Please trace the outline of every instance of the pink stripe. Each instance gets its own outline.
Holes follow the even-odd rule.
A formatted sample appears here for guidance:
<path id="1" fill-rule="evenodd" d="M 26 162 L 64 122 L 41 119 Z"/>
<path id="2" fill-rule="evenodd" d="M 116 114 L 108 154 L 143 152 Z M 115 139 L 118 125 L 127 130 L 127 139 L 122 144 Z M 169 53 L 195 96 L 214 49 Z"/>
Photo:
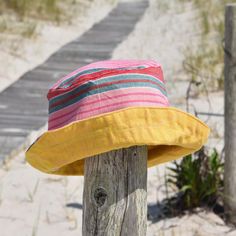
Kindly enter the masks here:
<path id="1" fill-rule="evenodd" d="M 85 104 L 82 104 L 71 111 L 67 113 L 65 113 L 61 115 L 54 118 L 51 118 L 50 116 L 50 122 L 55 122 L 56 120 L 64 118 L 65 119 L 67 115 L 71 115 L 75 113 L 78 113 L 79 110 L 81 114 L 88 111 L 86 109 L 86 105 L 92 104 L 89 102 Z M 115 102 L 111 100 L 114 98 L 118 98 L 118 96 L 113 98 L 111 99 L 109 98 L 100 100 L 104 105 L 101 107 L 108 107 Z M 101 108 L 100 103 L 97 102 L 99 101 L 94 101 L 92 105 L 93 106 L 89 106 L 90 110 L 95 110 Z M 149 101 L 147 102 L 152 102 L 156 103 L 157 102 L 166 106 L 168 105 L 164 102 L 159 100 L 160 101 L 154 101 L 152 97 L 150 100 L 145 100 L 145 98 L 141 97 L 142 98 L 138 100 L 141 101 L 143 100 L 144 102 Z M 129 94 L 119 95 L 119 97 L 125 98 L 123 97 L 127 96 L 129 96 L 129 102 L 134 100 L 130 100 L 132 98 L 138 98 L 136 97 L 144 94 L 140 94 L 136 93 L 134 94 L 132 94 L 136 96 L 130 96 L 131 94 Z M 104 100 L 108 100 L 109 101 L 105 103 Z M 152 94 L 152 96 L 156 96 L 156 94 Z M 122 102 L 123 99 L 122 98 L 120 102 Z"/>
<path id="2" fill-rule="evenodd" d="M 70 119 L 79 115 L 81 115 L 77 113 L 81 112 L 86 111 L 86 108 L 95 109 L 99 106 L 104 105 L 104 106 L 112 104 L 115 102 L 123 102 L 125 98 L 128 102 L 128 100 L 141 99 L 143 102 L 146 99 L 153 101 L 154 100 L 163 106 L 169 106 L 167 98 L 159 91 L 155 89 L 151 88 L 146 88 L 140 87 L 138 88 L 123 88 L 111 91 L 104 92 L 99 94 L 95 94 L 85 98 L 76 103 L 69 106 L 53 113 L 49 117 L 49 130 L 61 123 L 70 122 Z M 108 109 L 104 109 L 108 112 L 111 111 Z M 85 118 L 89 116 L 86 114 Z"/>
<path id="3" fill-rule="evenodd" d="M 51 89 L 54 89 L 65 80 L 71 77 L 84 70 L 95 68 L 108 68 L 106 69 L 118 68 L 136 66 L 142 66 L 140 65 L 147 66 L 151 66 L 160 67 L 160 64 L 152 60 L 108 60 L 104 61 L 100 61 L 93 63 L 89 64 L 78 69 L 72 72 L 66 76 L 61 79 L 52 86 Z"/>
<path id="4" fill-rule="evenodd" d="M 50 122 L 51 122 L 60 118 L 69 113 L 73 112 L 73 111 L 78 109 L 78 107 L 81 108 L 90 105 L 90 107 L 94 107 L 93 106 L 97 107 L 98 103 L 99 102 L 103 104 L 107 104 L 113 100 L 117 98 L 120 98 L 130 96 L 128 97 L 137 96 L 142 96 L 146 97 L 149 96 L 153 97 L 158 97 L 157 99 L 167 106 L 169 105 L 167 99 L 161 94 L 149 92 L 128 92 L 124 94 L 116 94 L 118 95 L 112 94 L 112 96 L 111 96 L 106 93 L 101 93 L 98 95 L 100 98 L 96 97 L 93 96 L 92 98 L 88 97 L 85 98 L 76 103 L 76 105 L 75 107 L 73 103 L 73 108 L 68 111 L 59 113 L 59 111 L 54 113 L 53 112 L 51 116 L 50 114 Z M 63 111 L 64 109 L 60 110 Z M 103 98 L 100 97 L 105 97 Z"/>
<path id="5" fill-rule="evenodd" d="M 77 120 L 81 120 L 86 118 L 112 111 L 134 106 L 134 102 L 135 104 L 135 106 L 153 106 L 154 103 L 156 107 L 166 107 L 166 104 L 162 102 L 158 101 L 148 100 L 141 99 L 139 100 L 135 100 L 123 101 L 116 103 L 111 104 L 102 106 L 95 108 L 83 111 L 82 113 L 78 107 L 78 109 L 76 113 L 71 115 L 66 116 L 66 120 L 62 122 L 56 122 L 52 125 L 51 126 L 49 122 L 49 130 L 50 130 L 61 127 L 72 122 Z"/>
<path id="6" fill-rule="evenodd" d="M 90 113 L 94 111 L 100 110 L 104 108 L 112 107 L 120 105 L 135 103 L 143 103 L 141 104 L 145 103 L 156 104 L 160 104 L 164 106 L 166 105 L 166 104 L 160 101 L 147 100 L 143 99 L 135 99 L 137 100 L 121 101 L 116 103 L 104 105 L 105 106 L 101 106 L 94 108 L 86 110 L 81 111 L 79 111 L 83 109 L 78 109 L 80 115 L 82 115 L 86 113 Z M 78 114 L 77 112 L 76 116 Z"/>
<path id="7" fill-rule="evenodd" d="M 75 103 L 60 110 L 54 112 L 50 114 L 50 118 L 54 119 L 54 118 L 70 112 L 72 112 L 78 108 L 78 106 L 79 106 L 84 103 L 89 103 L 91 100 L 91 103 L 96 102 L 96 103 L 102 99 L 112 99 L 112 98 L 123 94 L 136 93 L 150 93 L 157 94 L 155 95 L 159 97 L 155 99 L 161 100 L 166 102 L 167 106 L 169 105 L 167 97 L 165 97 L 159 90 L 149 87 L 151 88 L 143 87 L 137 87 L 133 88 L 122 88 L 115 90 L 103 92 L 99 94 L 90 95 L 89 97 L 86 97 Z"/>

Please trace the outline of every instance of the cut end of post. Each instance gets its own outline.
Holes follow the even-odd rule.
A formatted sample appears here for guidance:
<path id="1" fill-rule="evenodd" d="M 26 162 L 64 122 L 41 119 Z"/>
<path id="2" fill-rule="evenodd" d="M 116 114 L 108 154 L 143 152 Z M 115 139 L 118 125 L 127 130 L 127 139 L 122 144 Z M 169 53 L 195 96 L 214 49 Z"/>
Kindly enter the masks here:
<path id="1" fill-rule="evenodd" d="M 231 21 L 234 21 L 234 18 L 236 14 L 236 3 L 229 3 L 225 5 L 225 20 L 227 24 L 227 17 L 230 18 Z M 230 17 L 231 16 L 233 17 Z"/>
<path id="2" fill-rule="evenodd" d="M 226 7 L 236 7 L 236 3 L 228 3 L 227 2 Z"/>

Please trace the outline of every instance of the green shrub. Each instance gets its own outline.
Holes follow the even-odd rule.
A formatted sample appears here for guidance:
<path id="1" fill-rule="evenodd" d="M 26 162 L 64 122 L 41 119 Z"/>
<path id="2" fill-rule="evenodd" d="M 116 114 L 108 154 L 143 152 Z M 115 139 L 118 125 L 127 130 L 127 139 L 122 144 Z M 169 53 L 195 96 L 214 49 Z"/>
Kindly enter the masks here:
<path id="1" fill-rule="evenodd" d="M 186 209 L 191 209 L 200 206 L 209 206 L 211 207 L 215 205 L 217 201 L 223 190 L 223 163 L 215 148 L 210 156 L 207 155 L 204 148 L 203 148 L 194 155 L 189 155 L 181 160 L 179 164 L 176 160 L 174 163 L 174 167 L 168 168 L 172 171 L 168 178 L 168 183 L 173 185 L 178 189 L 178 194 L 174 197 L 176 201 L 177 206 L 183 210 Z"/>

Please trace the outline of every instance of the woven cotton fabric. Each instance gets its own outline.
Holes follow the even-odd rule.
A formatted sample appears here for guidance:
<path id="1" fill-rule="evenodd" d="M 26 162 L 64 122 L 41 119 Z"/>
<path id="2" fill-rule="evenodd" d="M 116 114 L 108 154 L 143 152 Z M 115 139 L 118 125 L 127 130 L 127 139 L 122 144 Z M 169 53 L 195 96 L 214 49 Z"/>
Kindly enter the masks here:
<path id="1" fill-rule="evenodd" d="M 69 123 L 113 111 L 129 107 L 153 106 L 160 107 L 165 107 L 169 105 L 162 72 L 160 65 L 152 61 L 125 61 L 119 64 L 113 61 L 102 63 L 96 63 L 77 71 L 66 77 L 50 90 L 48 94 L 49 104 L 49 130 L 60 128 Z"/>
<path id="2" fill-rule="evenodd" d="M 48 93 L 49 109 L 48 131 L 43 134 L 26 152 L 26 158 L 31 165 L 43 172 L 64 175 L 83 175 L 84 158 L 116 149 L 138 145 L 148 145 L 148 167 L 161 163 L 173 160 L 198 150 L 207 140 L 209 133 L 209 128 L 197 118 L 187 113 L 169 106 L 161 65 L 154 61 L 142 60 L 110 60 L 93 63 L 74 71 L 51 87 Z"/>

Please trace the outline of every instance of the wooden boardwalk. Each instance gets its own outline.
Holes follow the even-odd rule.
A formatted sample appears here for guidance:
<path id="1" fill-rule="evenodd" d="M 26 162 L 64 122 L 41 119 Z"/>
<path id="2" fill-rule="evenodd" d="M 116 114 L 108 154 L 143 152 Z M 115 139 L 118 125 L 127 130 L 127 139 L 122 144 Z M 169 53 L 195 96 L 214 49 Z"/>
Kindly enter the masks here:
<path id="1" fill-rule="evenodd" d="M 47 61 L 33 70 L 26 73 L 18 80 L 0 94 L 0 163 L 15 150 L 19 149 L 24 143 L 27 137 L 32 131 L 40 129 L 47 121 L 47 116 L 48 106 L 46 96 L 49 87 L 60 78 L 79 67 L 95 61 L 109 59 L 117 45 L 123 41 L 129 34 L 133 30 L 135 25 L 140 19 L 148 5 L 148 0 L 129 2 L 121 2 L 112 10 L 108 16 L 94 26 L 80 37 L 64 46 L 50 57 Z"/>

